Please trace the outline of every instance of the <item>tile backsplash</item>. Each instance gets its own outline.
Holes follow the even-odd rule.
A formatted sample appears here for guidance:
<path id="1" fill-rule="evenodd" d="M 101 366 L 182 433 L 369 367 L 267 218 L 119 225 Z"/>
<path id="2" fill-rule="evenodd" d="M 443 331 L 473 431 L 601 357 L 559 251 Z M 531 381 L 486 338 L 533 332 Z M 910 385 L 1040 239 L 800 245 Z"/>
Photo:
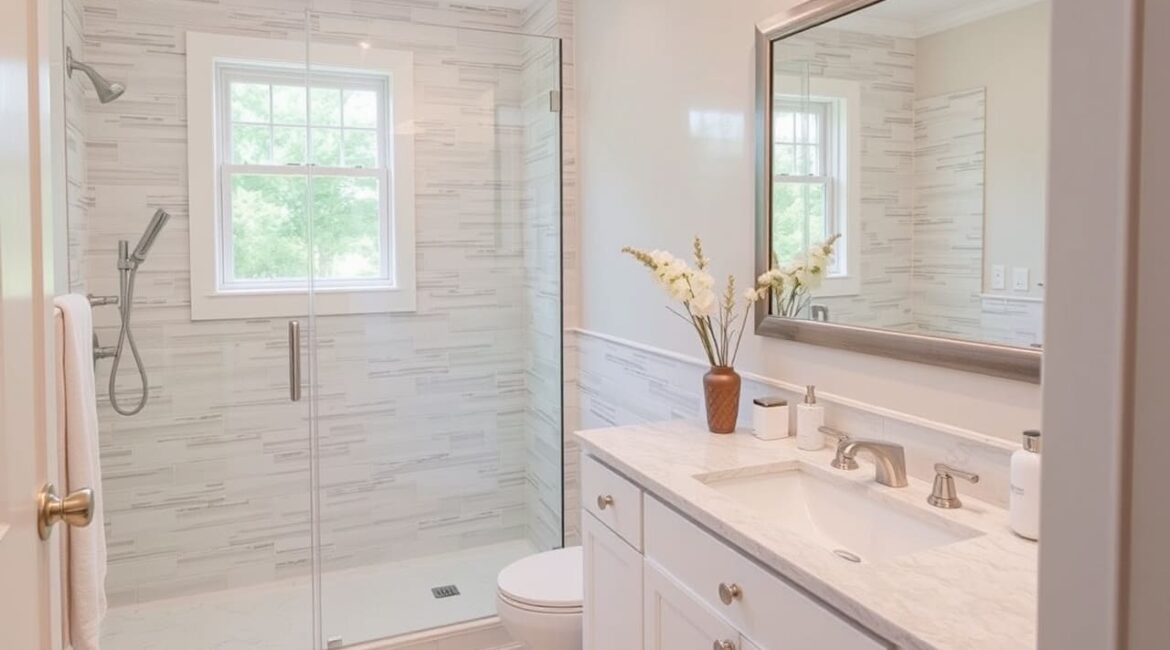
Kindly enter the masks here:
<path id="1" fill-rule="evenodd" d="M 585 330 L 565 337 L 577 355 L 580 404 L 578 430 L 678 418 L 704 418 L 702 378 L 707 369 L 699 360 Z M 979 484 L 962 486 L 962 493 L 1002 507 L 1007 505 L 1009 458 L 1016 445 L 993 437 L 834 396 L 829 386 L 821 386 L 817 391 L 826 412 L 825 423 L 857 437 L 875 438 L 905 445 L 908 473 L 915 478 L 930 482 L 934 475 L 933 466 L 937 461 L 981 474 Z M 802 397 L 799 387 L 758 376 L 744 376 L 739 428 L 750 429 L 752 398 L 764 395 L 781 395 L 795 405 Z M 566 506 L 566 521 L 573 515 L 575 507 Z"/>

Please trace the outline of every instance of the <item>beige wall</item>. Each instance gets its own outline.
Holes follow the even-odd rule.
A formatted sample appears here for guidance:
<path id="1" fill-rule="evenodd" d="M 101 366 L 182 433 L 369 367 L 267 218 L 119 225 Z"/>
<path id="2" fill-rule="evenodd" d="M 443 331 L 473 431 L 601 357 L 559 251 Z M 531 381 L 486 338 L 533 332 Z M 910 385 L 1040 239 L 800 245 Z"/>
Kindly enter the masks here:
<path id="1" fill-rule="evenodd" d="M 1125 438 L 1130 427 L 1129 388 L 1132 372 L 1132 254 L 1132 165 L 1136 37 L 1134 33 L 1142 0 L 1059 0 L 1053 4 L 1051 152 L 1048 251 L 1047 322 L 1045 336 L 1044 431 L 1039 588 L 1038 650 L 1111 650 L 1120 646 L 1119 577 L 1123 544 L 1121 488 L 1125 475 Z M 1133 650 L 1164 647 L 1164 637 L 1155 645 L 1132 645 Z M 1165 389 L 1159 385 L 1153 396 L 1165 403 Z M 1165 511 L 1165 496 L 1154 506 Z M 1092 259 L 1092 272 L 1086 272 L 1086 259 Z M 1165 495 L 1164 481 L 1157 488 Z"/>
<path id="2" fill-rule="evenodd" d="M 576 27 L 580 120 L 582 328 L 695 356 L 700 352 L 693 332 L 665 309 L 663 295 L 619 249 L 626 244 L 686 252 L 695 233 L 702 235 L 717 274 L 733 273 L 742 282 L 754 276 L 754 30 L 756 23 L 796 4 L 798 0 L 745 0 L 728 4 L 703 0 L 591 0 L 578 5 Z M 1021 429 L 1040 423 L 1039 386 L 749 335 L 744 338 L 738 367 L 796 384 L 815 383 L 825 391 L 1015 441 Z M 719 125 L 718 129 L 691 131 L 691 115 Z"/>
<path id="3" fill-rule="evenodd" d="M 987 92 L 985 206 L 984 286 L 989 292 L 1021 295 L 1011 289 L 1011 268 L 1020 266 L 1030 268 L 1031 296 L 1043 296 L 1043 289 L 1036 284 L 1043 281 L 1044 255 L 1045 180 L 1047 169 L 1050 5 L 1046 1 L 920 38 L 917 43 L 916 91 L 919 98 L 984 86 Z M 1007 291 L 991 291 L 991 265 L 1006 266 Z"/>

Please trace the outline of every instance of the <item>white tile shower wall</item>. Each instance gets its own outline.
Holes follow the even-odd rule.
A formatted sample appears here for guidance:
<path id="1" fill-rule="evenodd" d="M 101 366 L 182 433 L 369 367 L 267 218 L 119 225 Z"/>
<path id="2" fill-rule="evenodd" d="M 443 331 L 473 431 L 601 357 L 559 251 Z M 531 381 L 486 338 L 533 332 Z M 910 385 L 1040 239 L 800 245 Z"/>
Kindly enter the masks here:
<path id="1" fill-rule="evenodd" d="M 700 360 L 582 330 L 573 336 L 580 366 L 581 429 L 682 418 L 703 418 L 702 377 L 707 368 Z M 880 408 L 827 396 L 821 399 L 826 408 L 826 424 L 842 429 L 855 436 L 895 442 L 906 446 L 908 474 L 925 482 L 934 479 L 933 463 L 941 462 L 980 473 L 980 484 L 963 486 L 963 492 L 997 505 L 1005 506 L 1008 498 L 1008 464 L 1013 444 L 990 436 L 925 421 L 914 416 L 886 411 Z M 745 377 L 740 405 L 740 429 L 750 428 L 752 399 L 765 395 L 779 395 L 794 403 L 799 399 L 799 392 L 779 382 L 761 377 Z"/>
<path id="2" fill-rule="evenodd" d="M 981 298 L 985 216 L 984 201 L 986 94 L 982 87 L 958 92 L 914 100 L 914 188 L 912 308 L 915 329 L 955 338 L 986 339 L 990 333 L 983 331 Z"/>
<path id="3" fill-rule="evenodd" d="M 523 52 L 514 39 L 411 26 L 406 21 L 517 30 L 524 18 L 521 11 L 412 0 L 328 3 L 328 10 L 348 12 L 315 17 L 317 36 L 344 39 L 367 30 L 376 17 L 394 46 L 412 48 L 416 57 L 416 155 L 420 312 L 410 316 L 323 317 L 317 322 L 320 358 L 323 540 L 330 566 L 344 566 L 468 546 L 526 533 L 535 524 L 526 512 L 526 383 L 532 374 L 520 330 L 548 306 L 525 310 L 522 216 L 512 199 L 523 181 Z M 175 214 L 140 273 L 134 327 L 150 374 L 151 402 L 134 418 L 116 416 L 100 395 L 111 597 L 115 604 L 213 590 L 301 574 L 309 569 L 309 427 L 305 407 L 287 403 L 285 322 L 264 320 L 193 322 L 189 319 L 183 37 L 188 29 L 270 38 L 303 39 L 304 3 L 233 0 L 212 4 L 185 1 L 90 0 L 84 4 L 85 57 L 130 89 L 112 105 L 88 99 L 84 159 L 89 171 L 82 205 L 91 206 L 77 267 L 91 291 L 114 293 L 116 240 L 136 238 L 153 208 L 162 206 Z M 115 316 L 109 308 L 97 315 L 103 344 L 113 340 Z M 123 365 L 119 391 L 131 397 L 136 386 L 132 370 Z M 99 363 L 99 385 L 104 385 L 110 364 Z M 505 147 L 515 147 L 516 160 L 501 159 Z"/>
<path id="4" fill-rule="evenodd" d="M 860 250 L 860 292 L 854 296 L 818 298 L 815 302 L 829 307 L 831 320 L 864 326 L 898 329 L 912 328 L 913 320 L 909 298 L 911 277 L 909 261 L 912 250 L 911 224 L 913 197 L 909 189 L 913 183 L 915 40 L 821 28 L 781 41 L 777 48 L 777 60 L 807 62 L 808 76 L 852 81 L 859 85 L 861 104 L 860 118 L 862 186 L 860 233 L 851 234 Z"/>

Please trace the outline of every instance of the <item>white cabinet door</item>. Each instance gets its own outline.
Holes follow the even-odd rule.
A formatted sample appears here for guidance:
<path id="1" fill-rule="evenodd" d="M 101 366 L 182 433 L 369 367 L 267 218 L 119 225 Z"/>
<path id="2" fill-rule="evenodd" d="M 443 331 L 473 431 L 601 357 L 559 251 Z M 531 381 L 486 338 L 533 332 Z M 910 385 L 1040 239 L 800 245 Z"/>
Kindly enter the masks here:
<path id="1" fill-rule="evenodd" d="M 691 592 L 677 583 L 657 565 L 647 558 L 644 562 L 645 607 L 644 612 L 645 638 L 645 650 L 740 650 L 740 635 L 732 626 L 713 612 Z"/>
<path id="2" fill-rule="evenodd" d="M 583 639 L 584 650 L 640 650 L 642 646 L 642 555 L 588 512 L 582 512 L 582 539 L 584 562 Z"/>

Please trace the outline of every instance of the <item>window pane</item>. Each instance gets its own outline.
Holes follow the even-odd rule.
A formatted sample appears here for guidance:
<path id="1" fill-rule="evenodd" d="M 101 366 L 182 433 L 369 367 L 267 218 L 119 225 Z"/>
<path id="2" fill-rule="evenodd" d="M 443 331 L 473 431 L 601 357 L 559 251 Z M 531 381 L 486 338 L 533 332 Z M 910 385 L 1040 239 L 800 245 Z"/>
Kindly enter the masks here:
<path id="1" fill-rule="evenodd" d="M 373 168 L 377 166 L 377 131 L 352 130 L 346 129 L 344 135 L 345 159 L 345 165 L 349 167 L 356 167 Z"/>
<path id="2" fill-rule="evenodd" d="M 278 127 L 273 127 L 273 163 L 278 164 L 304 164 L 306 160 L 306 142 L 307 130 L 302 127 Z"/>
<path id="3" fill-rule="evenodd" d="M 796 175 L 798 172 L 796 157 L 795 146 L 788 144 L 782 144 L 775 147 L 773 166 L 777 174 L 788 175 Z"/>
<path id="4" fill-rule="evenodd" d="M 818 142 L 819 138 L 820 121 L 818 113 L 808 113 L 801 126 L 802 132 L 801 141 L 813 143 Z"/>
<path id="5" fill-rule="evenodd" d="M 796 145 L 796 154 L 797 158 L 795 167 L 797 174 L 804 175 L 821 175 L 819 155 L 819 151 L 817 145 Z"/>
<path id="6" fill-rule="evenodd" d="M 334 88 L 313 88 L 311 94 L 311 124 L 322 126 L 341 126 L 341 104 L 340 89 Z"/>
<path id="7" fill-rule="evenodd" d="M 305 124 L 306 104 L 305 88 L 301 86 L 273 86 L 272 91 L 273 122 L 280 124 L 287 124 L 294 125 Z"/>
<path id="8" fill-rule="evenodd" d="M 377 94 L 371 90 L 345 90 L 344 95 L 344 124 L 348 127 L 365 127 L 372 128 L 376 126 L 377 104 Z"/>
<path id="9" fill-rule="evenodd" d="M 774 257 L 782 264 L 803 259 L 804 253 L 811 244 L 823 241 L 826 237 L 826 198 L 824 185 L 816 183 L 781 183 L 774 184 L 773 195 L 772 240 Z"/>
<path id="10" fill-rule="evenodd" d="M 233 121 L 258 122 L 268 122 L 270 114 L 269 86 L 264 84 L 232 83 L 230 92 L 231 116 Z"/>
<path id="11" fill-rule="evenodd" d="M 236 164 L 266 164 L 270 163 L 271 146 L 269 126 L 234 125 L 232 129 L 232 162 Z"/>
<path id="12" fill-rule="evenodd" d="M 792 142 L 794 137 L 793 130 L 793 120 L 794 116 L 792 112 L 782 111 L 775 114 L 773 129 L 774 129 L 774 138 L 779 142 Z"/>
<path id="13" fill-rule="evenodd" d="M 379 201 L 378 179 L 367 177 L 316 176 L 313 180 L 313 239 L 316 277 L 327 279 L 350 278 L 376 278 L 381 276 L 381 222 L 378 209 Z"/>
<path id="14" fill-rule="evenodd" d="M 233 267 L 229 273 L 232 280 L 268 280 L 306 278 L 308 259 L 306 231 L 306 178 L 302 176 L 239 174 L 231 177 L 231 227 Z"/>
<path id="15" fill-rule="evenodd" d="M 312 157 L 315 165 L 340 167 L 342 163 L 341 154 L 341 129 L 313 128 L 312 133 Z"/>

